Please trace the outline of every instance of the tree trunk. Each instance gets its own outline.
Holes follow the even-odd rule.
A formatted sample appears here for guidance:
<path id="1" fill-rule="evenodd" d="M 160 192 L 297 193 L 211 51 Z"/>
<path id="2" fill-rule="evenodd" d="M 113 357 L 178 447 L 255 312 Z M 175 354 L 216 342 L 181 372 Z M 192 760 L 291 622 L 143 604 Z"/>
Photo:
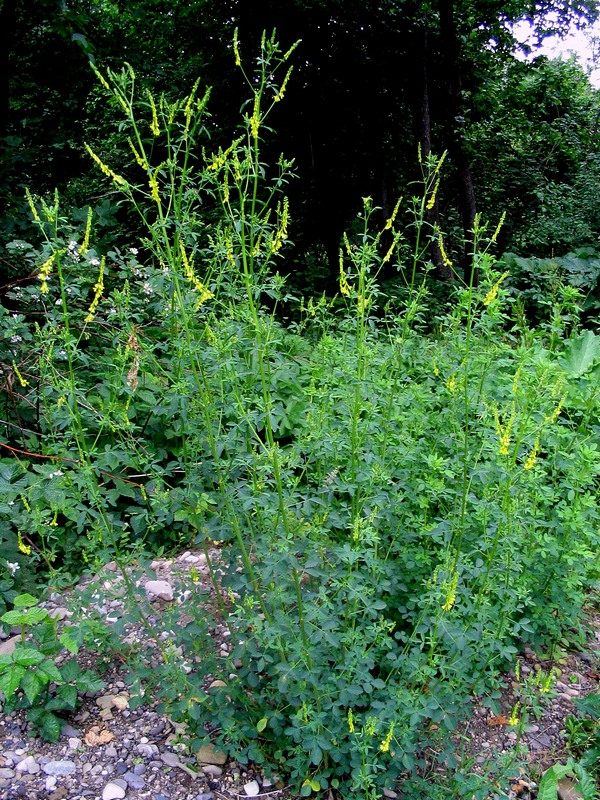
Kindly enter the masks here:
<path id="1" fill-rule="evenodd" d="M 465 247 L 463 268 L 464 280 L 467 285 L 478 285 L 478 272 L 475 266 L 474 251 L 474 228 L 477 210 L 475 194 L 469 160 L 464 139 L 463 100 L 462 96 L 459 39 L 454 14 L 454 0 L 437 0 L 440 19 L 440 30 L 447 98 L 446 123 L 448 138 L 448 149 L 457 171 L 457 185 L 460 211 L 463 225 Z"/>
<path id="2" fill-rule="evenodd" d="M 419 119 L 419 129 L 418 133 L 422 157 L 424 161 L 428 159 L 431 153 L 431 121 L 429 99 L 429 88 L 427 64 L 428 60 L 428 38 L 426 26 L 422 26 L 421 33 L 420 62 L 418 75 L 420 80 L 419 91 L 420 110 Z M 430 251 L 435 270 L 435 277 L 439 280 L 450 280 L 453 276 L 452 268 L 443 257 L 438 238 L 434 236 L 430 245 Z M 432 232 L 441 231 L 438 201 L 436 197 L 433 207 L 426 210 L 425 219 Z"/>

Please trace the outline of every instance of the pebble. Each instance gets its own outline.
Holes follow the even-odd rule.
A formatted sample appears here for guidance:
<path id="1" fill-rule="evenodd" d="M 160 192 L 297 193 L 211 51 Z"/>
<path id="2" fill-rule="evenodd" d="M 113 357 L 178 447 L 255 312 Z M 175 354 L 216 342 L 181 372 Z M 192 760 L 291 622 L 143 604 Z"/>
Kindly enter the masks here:
<path id="1" fill-rule="evenodd" d="M 201 793 L 197 795 L 196 800 L 213 800 L 214 796 L 215 795 L 211 792 L 206 792 L 208 793 Z"/>
<path id="2" fill-rule="evenodd" d="M 222 775 L 223 771 L 221 768 L 215 765 L 210 764 L 202 767 L 202 771 L 206 774 L 214 777 L 218 777 Z"/>
<path id="3" fill-rule="evenodd" d="M 102 800 L 118 800 L 125 797 L 126 791 L 121 785 L 115 782 L 110 782 L 104 787 L 102 795 Z"/>
<path id="4" fill-rule="evenodd" d="M 143 757 L 150 758 L 159 754 L 159 749 L 155 744 L 142 743 L 137 746 L 136 751 Z"/>
<path id="5" fill-rule="evenodd" d="M 140 776 L 128 771 L 123 774 L 123 779 L 127 784 L 130 789 L 136 790 L 140 790 L 144 788 L 145 783 L 144 779 Z"/>
<path id="6" fill-rule="evenodd" d="M 221 765 L 225 764 L 227 757 L 223 752 L 218 751 L 211 745 L 207 745 L 201 747 L 197 754 L 197 758 L 200 763 Z"/>
<path id="7" fill-rule="evenodd" d="M 151 599 L 154 597 L 167 601 L 172 601 L 174 596 L 173 588 L 169 582 L 160 580 L 148 581 L 145 585 L 145 591 L 147 596 Z"/>
<path id="8" fill-rule="evenodd" d="M 29 774 L 34 775 L 39 773 L 41 768 L 33 756 L 29 756 L 17 763 L 16 770 L 20 772 Z"/>
<path id="9" fill-rule="evenodd" d="M 67 760 L 63 760 L 61 761 L 51 761 L 44 765 L 43 768 L 44 773 L 48 775 L 61 776 L 65 776 L 70 775 L 76 771 L 76 765 L 73 761 Z"/>
<path id="10" fill-rule="evenodd" d="M 258 782 L 255 780 L 253 780 L 244 785 L 244 791 L 247 796 L 253 797 L 257 796 L 260 792 L 260 788 Z"/>
<path id="11" fill-rule="evenodd" d="M 8 768 L 0 768 L 0 779 L 4 779 L 7 780 L 11 779 L 15 777 L 15 773 L 12 769 Z"/>
<path id="12" fill-rule="evenodd" d="M 51 791 L 56 787 L 57 783 L 57 778 L 54 776 L 48 776 L 46 779 L 45 783 L 45 787 L 46 791 Z"/>

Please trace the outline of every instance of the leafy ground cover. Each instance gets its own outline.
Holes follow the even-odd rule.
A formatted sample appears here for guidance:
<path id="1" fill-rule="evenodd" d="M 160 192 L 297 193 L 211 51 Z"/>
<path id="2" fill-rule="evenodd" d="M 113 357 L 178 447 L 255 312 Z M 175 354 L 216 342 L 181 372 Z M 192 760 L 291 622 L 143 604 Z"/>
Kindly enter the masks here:
<path id="1" fill-rule="evenodd" d="M 582 608 L 598 577 L 598 383 L 600 336 L 580 327 L 578 288 L 557 282 L 545 326 L 531 327 L 491 253 L 499 233 L 478 220 L 474 232 L 479 286 L 456 284 L 451 309 L 441 313 L 429 302 L 420 264 L 425 243 L 434 237 L 445 255 L 443 233 L 423 221 L 436 196 L 443 159 L 420 158 L 422 176 L 406 215 L 400 200 L 380 231 L 374 230 L 372 202 L 365 197 L 353 235 L 344 237 L 340 253 L 339 294 L 335 299 L 293 299 L 275 268 L 290 233 L 290 212 L 284 193 L 291 163 L 264 164 L 259 149 L 270 111 L 284 94 L 292 69 L 274 39 L 263 38 L 257 73 L 246 76 L 236 45 L 234 54 L 251 90 L 240 134 L 229 147 L 212 152 L 205 131 L 208 96 L 196 87 L 179 103 L 137 94 L 134 70 L 97 77 L 123 115 L 122 131 L 134 156 L 130 172 L 117 174 L 107 155 L 88 152 L 127 206 L 146 225 L 147 237 L 128 249 L 95 250 L 93 209 L 82 227 L 62 218 L 59 200 L 28 198 L 40 241 L 12 243 L 37 277 L 12 292 L 18 312 L 1 308 L 12 436 L 1 464 L 2 598 L 10 606 L 42 565 L 54 576 L 115 559 L 133 614 L 158 646 L 159 662 L 137 667 L 136 685 L 159 696 L 174 720 L 185 725 L 192 748 L 211 740 L 241 763 L 281 768 L 303 797 L 329 790 L 375 799 L 402 774 L 418 775 L 431 751 L 450 768 L 455 762 L 450 739 L 472 694 L 492 696 L 525 643 L 536 647 L 583 641 Z M 186 670 L 177 643 L 166 643 L 144 613 L 125 565 L 136 554 L 191 547 L 204 550 L 217 607 L 235 645 L 227 654 L 207 648 L 199 665 Z M 378 286 L 378 273 L 395 262 L 404 290 L 387 297 Z M 188 647 L 209 641 L 210 620 L 200 611 Z M 215 541 L 228 556 L 215 564 L 210 552 Z M 225 684 L 207 693 L 207 675 Z"/>

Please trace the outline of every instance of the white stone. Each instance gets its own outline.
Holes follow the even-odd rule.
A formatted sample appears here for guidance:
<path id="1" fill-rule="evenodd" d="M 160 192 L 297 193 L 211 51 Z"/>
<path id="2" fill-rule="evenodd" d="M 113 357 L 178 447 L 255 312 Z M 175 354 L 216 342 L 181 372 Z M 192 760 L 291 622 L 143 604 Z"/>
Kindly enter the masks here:
<path id="1" fill-rule="evenodd" d="M 16 767 L 17 771 L 28 774 L 33 775 L 39 773 L 41 768 L 33 756 L 28 756 L 19 762 Z"/>
<path id="2" fill-rule="evenodd" d="M 148 597 L 153 596 L 166 601 L 173 601 L 173 587 L 166 581 L 157 580 L 155 581 L 148 581 L 145 586 L 145 590 Z"/>
<path id="3" fill-rule="evenodd" d="M 121 786 L 113 782 L 109 782 L 104 788 L 102 795 L 103 800 L 118 800 L 125 797 L 126 793 L 125 789 Z"/>
<path id="4" fill-rule="evenodd" d="M 253 797 L 257 796 L 260 792 L 260 788 L 258 782 L 254 780 L 244 785 L 244 790 L 247 796 Z"/>

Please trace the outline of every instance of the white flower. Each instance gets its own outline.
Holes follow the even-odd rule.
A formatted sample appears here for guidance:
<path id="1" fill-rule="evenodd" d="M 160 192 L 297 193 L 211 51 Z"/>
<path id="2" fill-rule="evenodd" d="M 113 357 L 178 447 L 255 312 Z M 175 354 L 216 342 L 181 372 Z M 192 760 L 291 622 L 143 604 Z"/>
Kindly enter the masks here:
<path id="1" fill-rule="evenodd" d="M 57 477 L 61 477 L 65 474 L 62 471 L 58 470 L 54 472 L 51 472 L 48 477 L 51 478 Z"/>
<path id="2" fill-rule="evenodd" d="M 20 567 L 20 565 L 16 562 L 11 562 L 7 561 L 6 566 L 10 572 L 13 576 Z"/>
<path id="3" fill-rule="evenodd" d="M 139 253 L 138 249 L 134 247 L 133 247 L 131 248 L 130 249 L 130 253 L 135 256 Z"/>
<path id="4" fill-rule="evenodd" d="M 69 243 L 68 248 L 71 252 L 75 251 L 77 248 L 77 242 L 73 240 L 72 239 Z"/>
<path id="5" fill-rule="evenodd" d="M 153 293 L 153 289 L 149 282 L 147 281 L 143 284 L 142 288 L 145 294 L 149 295 Z"/>
<path id="6" fill-rule="evenodd" d="M 12 343 L 17 343 L 22 341 L 22 337 L 19 335 L 14 335 L 10 337 L 11 344 Z"/>
<path id="7" fill-rule="evenodd" d="M 100 265 L 100 261 L 99 259 L 94 257 L 89 259 L 89 263 L 93 266 L 98 266 Z"/>

